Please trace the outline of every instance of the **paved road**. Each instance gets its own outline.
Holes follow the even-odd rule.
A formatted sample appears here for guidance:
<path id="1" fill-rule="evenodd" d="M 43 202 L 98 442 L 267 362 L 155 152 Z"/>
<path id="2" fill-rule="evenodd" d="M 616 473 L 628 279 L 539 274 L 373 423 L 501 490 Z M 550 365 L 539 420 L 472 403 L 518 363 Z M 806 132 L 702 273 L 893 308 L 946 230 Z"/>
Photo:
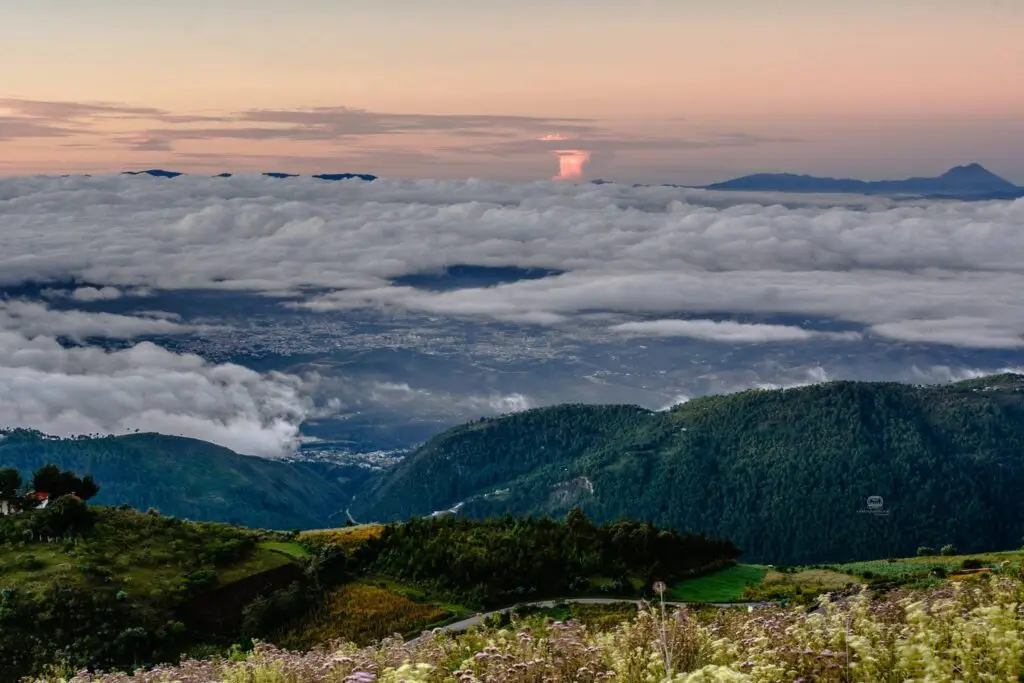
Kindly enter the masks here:
<path id="1" fill-rule="evenodd" d="M 525 606 L 543 608 L 551 608 L 558 604 L 570 603 L 583 604 L 602 604 L 639 603 L 638 599 L 608 598 L 571 598 L 560 600 L 550 600 L 524 603 Z M 438 628 L 442 631 L 454 633 L 465 631 L 474 626 L 479 626 L 488 618 L 494 615 L 509 612 L 513 607 L 502 609 L 476 615 Z M 676 607 L 685 605 L 700 606 L 729 607 L 754 607 L 774 604 L 766 602 L 717 603 L 700 603 L 670 602 L 666 601 L 664 605 Z M 422 636 L 412 640 L 414 642 L 420 640 Z"/>

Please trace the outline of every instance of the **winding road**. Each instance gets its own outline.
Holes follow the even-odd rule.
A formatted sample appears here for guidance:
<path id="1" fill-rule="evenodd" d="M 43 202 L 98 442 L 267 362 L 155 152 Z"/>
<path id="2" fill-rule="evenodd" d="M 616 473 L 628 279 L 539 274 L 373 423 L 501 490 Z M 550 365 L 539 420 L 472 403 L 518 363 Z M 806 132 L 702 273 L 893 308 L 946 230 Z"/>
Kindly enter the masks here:
<path id="1" fill-rule="evenodd" d="M 558 600 L 549 600 L 526 603 L 517 606 L 522 606 L 544 608 L 550 608 L 560 604 L 572 603 L 581 604 L 615 604 L 640 603 L 639 599 L 615 598 L 570 598 Z M 516 607 L 508 607 L 501 609 L 475 615 L 436 629 L 444 632 L 455 633 L 466 631 L 472 627 L 481 625 L 488 618 L 495 615 L 509 612 Z M 774 604 L 769 602 L 713 603 L 702 603 L 670 602 L 666 601 L 664 605 L 673 607 L 686 606 L 743 607 L 750 608 Z M 422 635 L 411 640 L 411 644 L 421 640 L 424 636 Z"/>

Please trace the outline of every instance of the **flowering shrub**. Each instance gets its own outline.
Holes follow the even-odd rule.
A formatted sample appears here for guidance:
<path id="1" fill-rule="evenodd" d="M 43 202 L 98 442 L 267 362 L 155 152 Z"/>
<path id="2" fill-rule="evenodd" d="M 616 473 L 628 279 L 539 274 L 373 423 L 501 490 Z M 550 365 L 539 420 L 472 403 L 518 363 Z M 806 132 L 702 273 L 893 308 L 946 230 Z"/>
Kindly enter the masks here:
<path id="1" fill-rule="evenodd" d="M 483 629 L 454 637 L 437 631 L 408 644 L 395 637 L 364 648 L 338 644 L 304 653 L 289 652 L 261 643 L 242 660 L 190 661 L 132 675 L 80 673 L 69 678 L 39 679 L 38 683 L 203 683 L 211 681 L 226 683 L 520 683 L 548 681 L 647 683 L 701 683 L 724 682 L 765 683 L 862 683 L 969 681 L 1018 681 L 1024 669 L 1024 581 L 1003 575 L 972 583 L 956 583 L 925 591 L 903 590 L 877 596 L 865 590 L 835 599 L 824 597 L 813 610 L 779 608 L 723 609 L 713 613 L 648 609 L 614 627 L 597 630 L 572 621 L 548 623 L 542 628 Z"/>

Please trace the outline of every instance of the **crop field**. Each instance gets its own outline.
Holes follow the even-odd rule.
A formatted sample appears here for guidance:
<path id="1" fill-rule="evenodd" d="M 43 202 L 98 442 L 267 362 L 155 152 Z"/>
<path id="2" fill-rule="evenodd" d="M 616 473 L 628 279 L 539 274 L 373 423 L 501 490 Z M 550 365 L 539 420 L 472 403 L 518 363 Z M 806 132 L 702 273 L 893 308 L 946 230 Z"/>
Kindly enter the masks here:
<path id="1" fill-rule="evenodd" d="M 1001 563 L 1006 562 L 1014 564 L 1024 561 L 1024 550 L 946 556 L 939 555 L 859 562 L 831 565 L 830 569 L 864 578 L 879 577 L 898 579 L 913 574 L 919 574 L 935 568 L 941 568 L 947 572 L 955 572 L 963 568 L 965 561 L 975 563 L 980 567 L 998 568 Z"/>

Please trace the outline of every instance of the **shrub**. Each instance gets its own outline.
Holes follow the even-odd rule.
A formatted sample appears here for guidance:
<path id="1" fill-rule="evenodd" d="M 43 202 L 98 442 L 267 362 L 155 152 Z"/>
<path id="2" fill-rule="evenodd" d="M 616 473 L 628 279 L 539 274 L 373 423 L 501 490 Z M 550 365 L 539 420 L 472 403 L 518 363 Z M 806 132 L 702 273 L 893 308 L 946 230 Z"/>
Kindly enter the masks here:
<path id="1" fill-rule="evenodd" d="M 927 556 L 934 556 L 936 553 L 934 548 L 929 546 L 922 546 L 917 548 L 916 554 L 920 557 Z"/>
<path id="2" fill-rule="evenodd" d="M 202 593 L 214 587 L 218 584 L 218 577 L 215 571 L 208 570 L 201 570 L 192 572 L 185 576 L 184 581 L 186 589 L 189 593 L 194 594 Z"/>
<path id="3" fill-rule="evenodd" d="M 31 571 L 35 571 L 43 568 L 47 565 L 43 561 L 39 560 L 34 554 L 26 554 L 20 556 L 17 561 L 17 567 L 22 570 Z"/>
<path id="4" fill-rule="evenodd" d="M 943 545 L 940 551 L 940 555 L 947 556 L 953 556 L 957 554 L 957 550 L 955 546 L 951 544 Z"/>
<path id="5" fill-rule="evenodd" d="M 824 600 L 815 611 L 770 607 L 750 613 L 732 609 L 703 614 L 684 609 L 663 618 L 659 611 L 646 611 L 590 629 L 577 622 L 554 623 L 538 621 L 516 631 L 485 630 L 454 636 L 436 633 L 412 643 L 390 638 L 365 648 L 339 644 L 300 653 L 257 642 L 249 651 L 235 647 L 227 659 L 182 662 L 132 679 L 116 674 L 78 674 L 73 683 L 127 683 L 131 681 L 301 681 L 305 683 L 336 683 L 340 681 L 581 681 L 676 681 L 680 683 L 809 681 L 832 683 L 855 681 L 1017 681 L 1024 670 L 1024 623 L 1016 612 L 1023 583 L 1009 581 L 967 586 L 955 592 L 945 587 L 878 597 L 863 592 L 841 603 Z"/>

